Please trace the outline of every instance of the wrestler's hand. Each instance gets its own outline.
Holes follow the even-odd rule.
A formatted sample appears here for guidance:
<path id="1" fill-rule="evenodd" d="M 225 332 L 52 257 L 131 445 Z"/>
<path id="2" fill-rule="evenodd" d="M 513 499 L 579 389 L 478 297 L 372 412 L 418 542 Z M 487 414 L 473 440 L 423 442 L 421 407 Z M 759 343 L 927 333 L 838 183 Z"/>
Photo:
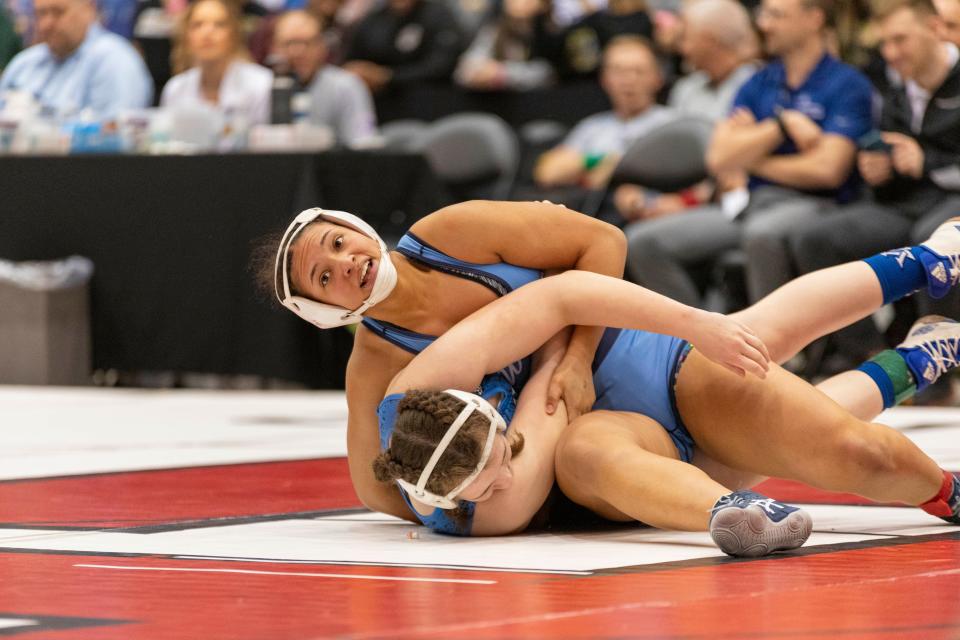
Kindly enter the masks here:
<path id="1" fill-rule="evenodd" d="M 582 358 L 573 356 L 568 352 L 558 365 L 552 376 L 548 387 L 546 412 L 552 416 L 561 398 L 564 402 L 567 410 L 569 421 L 591 410 L 596 398 L 593 383 L 593 376 L 590 362 L 584 362 Z"/>
<path id="2" fill-rule="evenodd" d="M 750 328 L 731 318 L 718 313 L 701 311 L 694 322 L 694 326 L 689 342 L 709 359 L 742 377 L 748 372 L 764 379 L 769 368 L 770 356 L 764 343 Z"/>

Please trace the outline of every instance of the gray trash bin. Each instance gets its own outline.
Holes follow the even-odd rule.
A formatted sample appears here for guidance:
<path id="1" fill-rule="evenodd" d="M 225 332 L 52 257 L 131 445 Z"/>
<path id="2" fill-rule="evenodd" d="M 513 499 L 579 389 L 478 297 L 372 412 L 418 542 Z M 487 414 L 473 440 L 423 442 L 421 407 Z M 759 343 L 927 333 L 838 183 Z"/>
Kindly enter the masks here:
<path id="1" fill-rule="evenodd" d="M 0 384 L 27 384 L 80 385 L 89 384 L 92 369 L 89 303 L 89 284 L 94 264 L 87 258 L 73 256 L 62 260 L 47 262 L 12 262 L 0 260 Z"/>

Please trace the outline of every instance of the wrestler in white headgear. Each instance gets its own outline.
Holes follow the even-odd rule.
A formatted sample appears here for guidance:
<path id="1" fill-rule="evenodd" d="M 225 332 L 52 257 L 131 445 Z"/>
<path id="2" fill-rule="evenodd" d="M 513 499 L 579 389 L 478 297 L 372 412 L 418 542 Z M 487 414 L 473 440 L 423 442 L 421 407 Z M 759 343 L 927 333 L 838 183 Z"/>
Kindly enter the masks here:
<path id="1" fill-rule="evenodd" d="M 299 213 L 286 230 L 278 248 L 275 265 L 275 289 L 278 301 L 297 315 L 320 328 L 326 329 L 360 322 L 365 311 L 386 298 L 395 289 L 397 274 L 384 242 L 372 227 L 357 216 L 346 212 L 311 208 Z M 376 278 L 369 296 L 359 307 L 353 310 L 320 302 L 292 294 L 288 270 L 288 257 L 289 249 L 300 232 L 317 218 L 350 228 L 375 240 L 380 248 L 380 258 Z"/>

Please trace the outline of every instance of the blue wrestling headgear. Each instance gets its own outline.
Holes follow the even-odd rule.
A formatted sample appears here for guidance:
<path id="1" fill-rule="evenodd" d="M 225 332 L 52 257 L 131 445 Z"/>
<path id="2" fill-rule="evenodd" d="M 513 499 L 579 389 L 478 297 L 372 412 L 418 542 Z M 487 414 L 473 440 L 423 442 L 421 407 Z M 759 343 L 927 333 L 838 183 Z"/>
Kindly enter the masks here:
<path id="1" fill-rule="evenodd" d="M 415 485 L 401 478 L 395 480 L 411 497 L 423 503 L 442 509 L 452 509 L 457 507 L 456 496 L 480 474 L 489 458 L 495 435 L 506 431 L 507 426 L 502 416 L 483 398 L 477 395 L 454 389 L 448 389 L 443 392 L 466 403 L 437 445 Z M 427 484 L 437 463 L 451 442 L 474 411 L 481 413 L 489 421 L 489 429 L 481 455 L 474 470 L 463 479 L 463 481 L 445 495 L 441 496 L 426 489 Z"/>
<path id="2" fill-rule="evenodd" d="M 501 373 L 486 376 L 476 394 L 451 389 L 446 392 L 464 401 L 466 405 L 439 444 L 416 484 L 397 479 L 398 484 L 413 498 L 421 502 L 443 509 L 452 509 L 457 506 L 456 497 L 482 470 L 487 461 L 495 434 L 506 430 L 515 412 L 516 402 L 513 388 Z M 425 490 L 425 486 L 435 464 L 467 418 L 474 410 L 480 410 L 490 421 L 490 432 L 477 468 L 457 487 L 444 497 Z M 403 394 L 391 394 L 382 401 L 378 409 L 381 450 L 387 450 L 396 420 L 398 405 L 403 398 Z M 487 401 L 499 395 L 496 408 Z"/>

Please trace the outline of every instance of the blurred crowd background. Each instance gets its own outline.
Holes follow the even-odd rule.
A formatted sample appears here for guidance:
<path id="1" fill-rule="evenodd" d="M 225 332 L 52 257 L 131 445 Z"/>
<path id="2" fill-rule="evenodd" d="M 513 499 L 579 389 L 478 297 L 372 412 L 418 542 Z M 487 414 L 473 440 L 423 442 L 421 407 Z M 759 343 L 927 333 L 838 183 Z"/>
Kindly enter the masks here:
<path id="1" fill-rule="evenodd" d="M 739 309 L 800 274 L 922 241 L 942 221 L 960 212 L 960 0 L 761 0 L 153 0 L 5 0 L 0 16 L 0 154 L 262 152 L 383 149 L 427 153 L 436 172 L 459 198 L 548 199 L 622 227 L 630 243 L 626 277 L 688 304 L 724 311 Z M 960 307 L 952 297 L 889 309 L 813 347 L 790 366 L 811 376 L 845 369 L 901 337 L 917 313 L 956 315 Z"/>

